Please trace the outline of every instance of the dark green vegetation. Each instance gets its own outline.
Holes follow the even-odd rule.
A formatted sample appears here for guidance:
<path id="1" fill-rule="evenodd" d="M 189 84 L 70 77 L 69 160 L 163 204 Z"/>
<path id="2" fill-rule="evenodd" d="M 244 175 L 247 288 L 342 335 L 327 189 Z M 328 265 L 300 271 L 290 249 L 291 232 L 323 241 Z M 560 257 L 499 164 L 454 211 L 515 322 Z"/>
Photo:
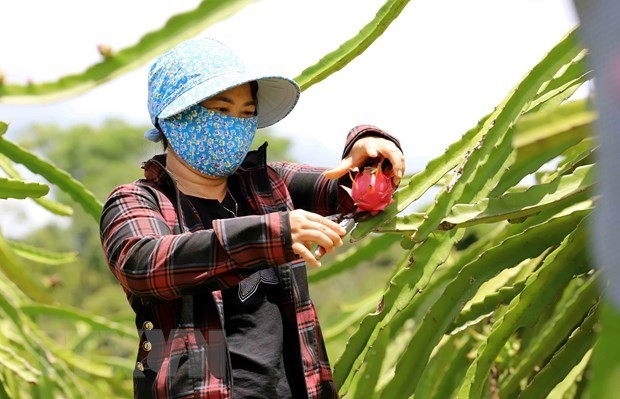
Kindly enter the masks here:
<path id="1" fill-rule="evenodd" d="M 571 100 L 573 93 L 592 76 L 576 29 L 559 42 L 488 115 L 418 173 L 408 177 L 385 212 L 359 225 L 351 234 L 356 241 L 325 260 L 323 268 L 309 274 L 322 321 L 336 381 L 344 398 L 421 398 L 560 398 L 603 397 L 607 387 L 598 385 L 595 368 L 610 364 L 610 357 L 591 353 L 618 354 L 618 345 L 612 334 L 619 329 L 610 322 L 608 331 L 598 325 L 601 309 L 610 321 L 618 315 L 601 301 L 599 288 L 604 281 L 588 251 L 590 215 L 597 202 L 592 188 L 596 181 L 596 141 L 592 133 L 597 114 L 588 100 Z M 0 238 L 0 398 L 105 397 L 128 397 L 135 336 L 120 288 L 109 275 L 99 253 L 96 221 L 103 197 L 117 184 L 128 180 L 138 161 L 154 150 L 141 137 L 142 130 L 112 120 L 98 130 L 83 126 L 64 132 L 48 127 L 36 127 L 20 146 L 0 136 L 0 165 L 8 177 L 0 179 L 1 198 L 34 198 L 53 213 L 74 215 L 69 227 L 47 227 L 16 243 Z M 297 77 L 305 89 L 340 69 L 370 45 L 398 15 L 408 1 L 388 1 L 361 33 Z M 64 85 L 60 82 L 32 88 L 33 92 L 10 85 L 0 94 L 10 100 L 12 96 L 61 95 Z M 23 181 L 12 164 L 20 163 L 49 182 L 58 202 L 40 198 L 48 192 L 47 185 Z M 408 208 L 431 188 L 440 187 L 434 201 L 411 214 Z M 145 44 L 125 53 L 144 61 L 152 48 Z M 93 73 L 90 69 L 72 80 L 87 82 Z M 160 45 L 169 46 L 178 39 L 170 32 L 171 40 Z M 91 143 L 83 140 L 85 135 L 98 138 Z M 0 122 L 0 135 L 7 130 Z"/>

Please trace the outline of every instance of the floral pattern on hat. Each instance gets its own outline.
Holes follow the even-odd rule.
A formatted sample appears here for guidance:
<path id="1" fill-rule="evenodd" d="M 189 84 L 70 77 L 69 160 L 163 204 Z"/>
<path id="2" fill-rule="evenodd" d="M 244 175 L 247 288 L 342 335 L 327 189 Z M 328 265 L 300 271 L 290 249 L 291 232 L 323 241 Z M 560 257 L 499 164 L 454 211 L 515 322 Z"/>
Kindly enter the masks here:
<path id="1" fill-rule="evenodd" d="M 168 118 L 183 111 L 205 99 L 236 86 L 256 80 L 259 84 L 258 103 L 258 119 L 257 126 L 261 128 L 271 125 L 286 116 L 296 104 L 300 93 L 300 87 L 292 80 L 287 78 L 251 72 L 239 58 L 228 47 L 216 40 L 209 38 L 198 38 L 185 41 L 157 58 L 150 69 L 148 79 L 148 108 L 152 124 L 156 127 L 160 120 Z"/>

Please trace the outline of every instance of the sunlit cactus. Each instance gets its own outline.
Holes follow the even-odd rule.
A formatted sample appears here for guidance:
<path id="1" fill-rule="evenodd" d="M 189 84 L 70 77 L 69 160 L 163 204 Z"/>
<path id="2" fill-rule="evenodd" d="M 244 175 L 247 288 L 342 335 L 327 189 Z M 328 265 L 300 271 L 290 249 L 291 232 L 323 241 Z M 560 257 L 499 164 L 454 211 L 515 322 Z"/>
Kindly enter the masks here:
<path id="1" fill-rule="evenodd" d="M 391 201 L 381 201 L 381 212 L 358 224 L 351 234 L 353 244 L 320 269 L 308 273 L 311 284 L 345 273 L 357 273 L 356 267 L 364 261 L 376 259 L 388 252 L 398 260 L 387 282 L 378 281 L 375 290 L 356 303 L 342 306 L 337 322 L 322 325 L 337 385 L 343 398 L 427 398 L 548 397 L 581 398 L 588 389 L 591 353 L 597 340 L 601 277 L 588 253 L 589 224 L 597 199 L 592 190 L 597 181 L 596 157 L 597 143 L 591 132 L 598 116 L 587 99 L 571 100 L 573 93 L 592 77 L 577 28 L 560 41 L 493 110 L 416 174 L 406 177 Z M 0 383 L 0 397 L 34 397 L 41 389 L 42 397 L 127 397 L 132 387 L 112 385 L 119 372 L 130 378 L 132 361 L 98 357 L 85 363 L 76 354 L 68 353 L 37 326 L 36 318 L 41 315 L 75 323 L 81 329 L 99 329 L 133 342 L 132 326 L 88 314 L 50 300 L 43 287 L 59 284 L 54 278 L 40 279 L 21 273 L 24 262 L 68 263 L 75 254 L 48 251 L 5 240 L 0 234 L 0 321 L 11 337 L 23 337 L 10 355 L 15 360 L 0 370 L 0 381 L 11 381 L 12 392 L 6 392 Z M 213 23 L 210 14 L 229 15 L 249 2 L 205 2 L 196 10 L 171 18 L 163 29 L 146 35 L 136 46 L 113 51 L 107 44 L 97 47 L 104 60 L 80 74 L 49 83 L 9 84 L 0 71 L 0 101 L 29 99 L 33 102 L 87 90 L 150 59 L 154 54 Z M 55 213 L 71 215 L 71 208 L 41 199 L 49 190 L 48 184 L 25 181 L 13 167 L 17 162 L 72 197 L 96 223 L 102 206 L 89 190 L 64 171 L 2 136 L 8 125 L 0 121 L 0 167 L 7 176 L 0 178 L 0 198 L 30 198 Z M 363 52 L 396 19 L 408 1 L 388 0 L 373 20 L 352 39 L 302 72 L 297 79 L 304 89 L 325 79 Z M 435 187 L 435 199 L 420 206 L 418 200 Z M 366 186 L 375 186 L 377 175 L 367 175 Z"/>

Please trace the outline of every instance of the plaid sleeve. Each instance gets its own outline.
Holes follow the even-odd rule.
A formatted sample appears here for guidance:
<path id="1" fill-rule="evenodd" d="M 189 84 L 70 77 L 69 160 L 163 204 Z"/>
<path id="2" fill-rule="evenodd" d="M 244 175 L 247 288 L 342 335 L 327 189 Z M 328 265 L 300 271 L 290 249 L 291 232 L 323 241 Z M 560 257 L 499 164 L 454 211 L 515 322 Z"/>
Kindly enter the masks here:
<path id="1" fill-rule="evenodd" d="M 322 175 L 326 168 L 320 168 L 302 164 L 298 164 L 287 162 L 276 162 L 268 164 L 283 180 L 289 192 L 295 208 L 314 212 L 324 216 L 341 212 L 346 213 L 353 211 L 355 206 L 349 194 L 342 188 L 337 180 L 331 180 Z"/>
<path id="2" fill-rule="evenodd" d="M 169 223 L 171 214 L 176 215 L 175 209 L 167 198 L 155 198 L 152 193 L 137 185 L 123 185 L 114 190 L 104 206 L 100 224 L 100 231 L 103 249 L 109 266 L 124 288 L 135 295 L 171 300 L 198 289 L 220 289 L 235 285 L 250 272 L 284 263 L 295 258 L 287 237 L 283 232 L 288 222 L 288 213 L 284 212 L 246 217 L 214 223 L 213 229 L 177 234 L 172 231 Z"/>
<path id="3" fill-rule="evenodd" d="M 351 180 L 347 174 L 337 181 L 325 178 L 322 173 L 327 168 L 319 168 L 306 165 L 283 162 L 275 162 L 269 164 L 280 176 L 284 181 L 291 195 L 295 208 L 308 210 L 323 215 L 338 213 L 347 213 L 355 210 L 355 206 L 350 196 L 341 186 L 351 186 Z M 346 157 L 356 141 L 362 137 L 371 136 L 381 137 L 393 141 L 401 149 L 398 139 L 384 131 L 372 125 L 359 125 L 350 130 L 346 140 L 342 158 Z"/>
<path id="4" fill-rule="evenodd" d="M 391 141 L 395 143 L 400 150 L 402 151 L 399 140 L 395 137 L 381 129 L 377 127 L 370 125 L 358 125 L 349 131 L 345 144 L 345 146 L 342 154 L 342 158 L 345 158 L 352 147 L 359 138 L 370 136 L 381 137 Z"/>

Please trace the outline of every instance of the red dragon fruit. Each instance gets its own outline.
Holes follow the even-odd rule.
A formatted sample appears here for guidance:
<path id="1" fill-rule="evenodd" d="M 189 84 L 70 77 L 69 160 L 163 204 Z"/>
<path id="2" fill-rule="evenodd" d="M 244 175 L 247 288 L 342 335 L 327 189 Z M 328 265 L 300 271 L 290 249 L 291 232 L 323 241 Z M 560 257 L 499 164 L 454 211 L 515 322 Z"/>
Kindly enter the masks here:
<path id="1" fill-rule="evenodd" d="M 353 181 L 350 194 L 358 208 L 358 211 L 368 211 L 373 215 L 377 214 L 394 201 L 392 197 L 397 187 L 393 184 L 391 175 L 386 175 L 382 170 L 381 164 L 371 167 L 365 167 L 362 172 L 358 172 Z"/>

